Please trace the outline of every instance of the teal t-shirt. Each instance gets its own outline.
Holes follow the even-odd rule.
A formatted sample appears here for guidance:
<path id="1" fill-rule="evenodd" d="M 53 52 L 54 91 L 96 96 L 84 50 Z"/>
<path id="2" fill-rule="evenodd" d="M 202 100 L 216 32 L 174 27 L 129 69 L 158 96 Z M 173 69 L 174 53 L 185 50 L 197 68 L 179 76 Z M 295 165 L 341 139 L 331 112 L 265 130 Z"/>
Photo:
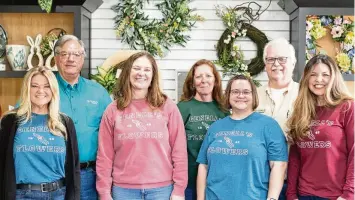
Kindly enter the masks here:
<path id="1" fill-rule="evenodd" d="M 14 140 L 14 146 L 13 153 L 15 168 L 16 184 L 35 184 L 51 182 L 58 180 L 65 177 L 66 142 L 64 137 L 54 135 L 50 133 L 47 125 L 48 115 L 33 114 L 30 120 L 24 124 L 19 125 Z"/>
<path id="2" fill-rule="evenodd" d="M 60 111 L 69 116 L 73 120 L 76 131 L 78 143 L 79 155 L 80 162 L 94 161 L 96 159 L 98 144 L 98 134 L 101 118 L 106 108 L 112 101 L 107 91 L 99 84 L 90 80 L 80 77 L 78 83 L 73 86 L 69 84 L 61 77 L 59 73 L 56 73 L 60 91 Z"/>
<path id="3" fill-rule="evenodd" d="M 269 183 L 270 170 L 269 161 L 282 161 L 287 162 L 288 158 L 286 139 L 281 128 L 275 120 L 265 115 L 255 112 L 244 119 L 240 120 L 235 120 L 228 116 L 223 119 L 216 122 L 210 127 L 201 147 L 197 161 L 199 163 L 208 165 L 208 169 L 206 189 L 206 200 L 259 200 L 267 198 Z"/>
<path id="4" fill-rule="evenodd" d="M 212 123 L 230 114 L 226 112 L 223 112 L 215 101 L 209 102 L 202 102 L 193 98 L 188 101 L 182 101 L 178 103 L 178 107 L 182 116 L 184 123 L 186 134 L 187 141 L 188 161 L 188 187 L 196 187 L 196 180 L 197 176 L 198 164 L 196 161 L 202 142 L 205 136 L 208 129 Z"/>

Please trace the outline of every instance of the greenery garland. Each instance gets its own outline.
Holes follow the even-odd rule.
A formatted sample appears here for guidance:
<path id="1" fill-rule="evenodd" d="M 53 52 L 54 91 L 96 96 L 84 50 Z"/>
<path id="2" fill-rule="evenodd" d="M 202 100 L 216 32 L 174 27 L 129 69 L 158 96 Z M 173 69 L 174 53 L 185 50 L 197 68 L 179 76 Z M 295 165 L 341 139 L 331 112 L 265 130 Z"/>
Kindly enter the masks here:
<path id="1" fill-rule="evenodd" d="M 265 34 L 250 24 L 250 21 L 258 18 L 258 16 L 255 18 L 251 17 L 246 20 L 245 13 L 245 7 L 235 7 L 233 8 L 221 6 L 216 6 L 216 12 L 217 16 L 221 17 L 224 24 L 227 28 L 223 33 L 218 42 L 216 48 L 218 60 L 214 62 L 222 67 L 224 76 L 232 76 L 238 74 L 242 74 L 246 76 L 253 76 L 258 74 L 264 69 L 263 54 L 263 50 L 268 40 Z M 247 37 L 251 39 L 257 46 L 257 56 L 251 60 L 248 66 L 244 62 L 244 57 L 243 53 L 240 49 L 235 43 L 235 42 L 238 37 Z"/>
<path id="2" fill-rule="evenodd" d="M 161 20 L 155 19 L 150 19 L 143 13 L 143 6 L 145 2 L 150 2 L 147 0 L 123 0 L 111 8 L 118 14 L 114 19 L 115 23 L 116 35 L 121 38 L 123 42 L 128 43 L 132 49 L 143 49 L 149 52 L 153 55 L 158 55 L 161 57 L 165 56 L 169 49 L 174 43 L 183 46 L 191 38 L 186 35 L 186 31 L 190 31 L 197 21 L 204 21 L 201 16 L 191 13 L 195 10 L 189 8 L 188 4 L 191 0 L 165 0 L 160 3 L 156 4 L 156 6 L 161 12 L 163 17 Z"/>

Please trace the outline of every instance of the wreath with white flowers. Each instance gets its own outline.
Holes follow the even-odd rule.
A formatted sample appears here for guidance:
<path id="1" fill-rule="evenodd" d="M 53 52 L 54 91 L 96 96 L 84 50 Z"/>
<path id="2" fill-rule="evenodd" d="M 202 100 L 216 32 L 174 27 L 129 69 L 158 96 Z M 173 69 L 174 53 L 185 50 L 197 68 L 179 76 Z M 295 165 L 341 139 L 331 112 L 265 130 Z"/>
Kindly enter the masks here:
<path id="1" fill-rule="evenodd" d="M 223 68 L 223 76 L 232 76 L 237 74 L 241 74 L 250 77 L 258 74 L 264 69 L 263 54 L 263 50 L 265 45 L 267 44 L 268 40 L 265 34 L 250 24 L 252 20 L 256 20 L 259 17 L 261 13 L 257 12 L 257 16 L 252 16 L 250 9 L 251 8 L 235 6 L 234 8 L 222 6 L 216 6 L 216 12 L 217 16 L 221 17 L 224 24 L 227 27 L 220 38 L 216 47 L 218 59 L 215 63 L 219 65 Z M 243 53 L 239 47 L 234 43 L 238 37 L 247 37 L 251 39 L 257 46 L 257 56 L 251 60 L 248 65 L 244 63 L 244 57 Z"/>
<path id="2" fill-rule="evenodd" d="M 162 19 L 150 19 L 144 14 L 143 9 L 144 3 L 150 0 L 122 0 L 116 5 L 112 6 L 112 8 L 118 15 L 114 18 L 115 24 L 116 35 L 122 39 L 122 42 L 126 42 L 132 49 L 143 49 L 154 55 L 158 55 L 161 57 L 165 56 L 173 44 L 177 44 L 183 46 L 191 38 L 185 33 L 188 31 L 194 26 L 197 21 L 203 21 L 202 17 L 196 14 L 193 14 L 194 9 L 190 9 L 188 4 L 191 0 L 165 0 L 155 5 L 162 12 Z"/>
<path id="3" fill-rule="evenodd" d="M 342 73 L 350 74 L 354 74 L 354 55 L 355 51 L 354 47 L 355 43 L 354 34 L 354 22 L 349 19 L 344 18 L 344 16 L 336 16 L 332 15 L 328 16 L 322 15 L 318 16 L 314 15 L 308 15 L 306 19 L 306 59 L 307 61 L 317 54 L 316 47 L 318 47 L 316 40 L 321 38 L 325 36 L 327 32 L 327 29 L 330 29 L 333 41 L 340 43 L 340 49 L 336 49 L 337 53 L 335 57 L 336 62 L 338 66 Z M 321 52 L 325 50 L 322 50 L 318 53 L 326 54 L 326 52 Z"/>

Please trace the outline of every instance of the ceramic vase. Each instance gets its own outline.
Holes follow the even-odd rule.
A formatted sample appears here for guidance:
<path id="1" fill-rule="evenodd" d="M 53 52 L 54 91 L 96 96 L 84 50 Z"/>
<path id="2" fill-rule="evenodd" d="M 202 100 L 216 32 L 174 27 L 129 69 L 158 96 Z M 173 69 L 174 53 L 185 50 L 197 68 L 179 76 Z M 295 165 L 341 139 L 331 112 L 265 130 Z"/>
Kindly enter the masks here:
<path id="1" fill-rule="evenodd" d="M 25 71 L 27 68 L 27 59 L 29 55 L 30 47 L 25 45 L 6 45 L 6 56 L 9 63 L 13 71 Z"/>

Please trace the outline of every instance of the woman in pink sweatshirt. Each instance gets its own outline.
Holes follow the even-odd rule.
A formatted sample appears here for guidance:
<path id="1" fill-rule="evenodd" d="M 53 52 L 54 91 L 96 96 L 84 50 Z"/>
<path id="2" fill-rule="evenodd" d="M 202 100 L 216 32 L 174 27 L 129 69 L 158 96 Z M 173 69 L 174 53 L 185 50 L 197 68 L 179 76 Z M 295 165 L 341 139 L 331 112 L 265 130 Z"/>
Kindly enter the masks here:
<path id="1" fill-rule="evenodd" d="M 317 55 L 310 60 L 305 67 L 303 76 L 300 82 L 300 86 L 299 95 L 295 101 L 294 110 L 292 115 L 288 122 L 289 128 L 289 136 L 292 143 L 290 150 L 288 172 L 288 177 L 287 200 L 293 200 L 297 199 L 302 200 L 354 200 L 354 102 L 346 88 L 341 74 L 335 62 L 329 57 L 325 55 Z"/>
<path id="2" fill-rule="evenodd" d="M 187 158 L 185 129 L 180 113 L 175 103 L 164 95 L 159 86 L 159 75 L 156 61 L 148 52 L 141 52 L 133 55 L 122 63 L 122 71 L 116 84 L 115 101 L 108 106 L 102 118 L 99 133 L 99 146 L 96 164 L 97 178 L 97 189 L 101 200 L 133 200 L 137 199 L 154 200 L 174 200 L 183 199 L 187 181 Z"/>

